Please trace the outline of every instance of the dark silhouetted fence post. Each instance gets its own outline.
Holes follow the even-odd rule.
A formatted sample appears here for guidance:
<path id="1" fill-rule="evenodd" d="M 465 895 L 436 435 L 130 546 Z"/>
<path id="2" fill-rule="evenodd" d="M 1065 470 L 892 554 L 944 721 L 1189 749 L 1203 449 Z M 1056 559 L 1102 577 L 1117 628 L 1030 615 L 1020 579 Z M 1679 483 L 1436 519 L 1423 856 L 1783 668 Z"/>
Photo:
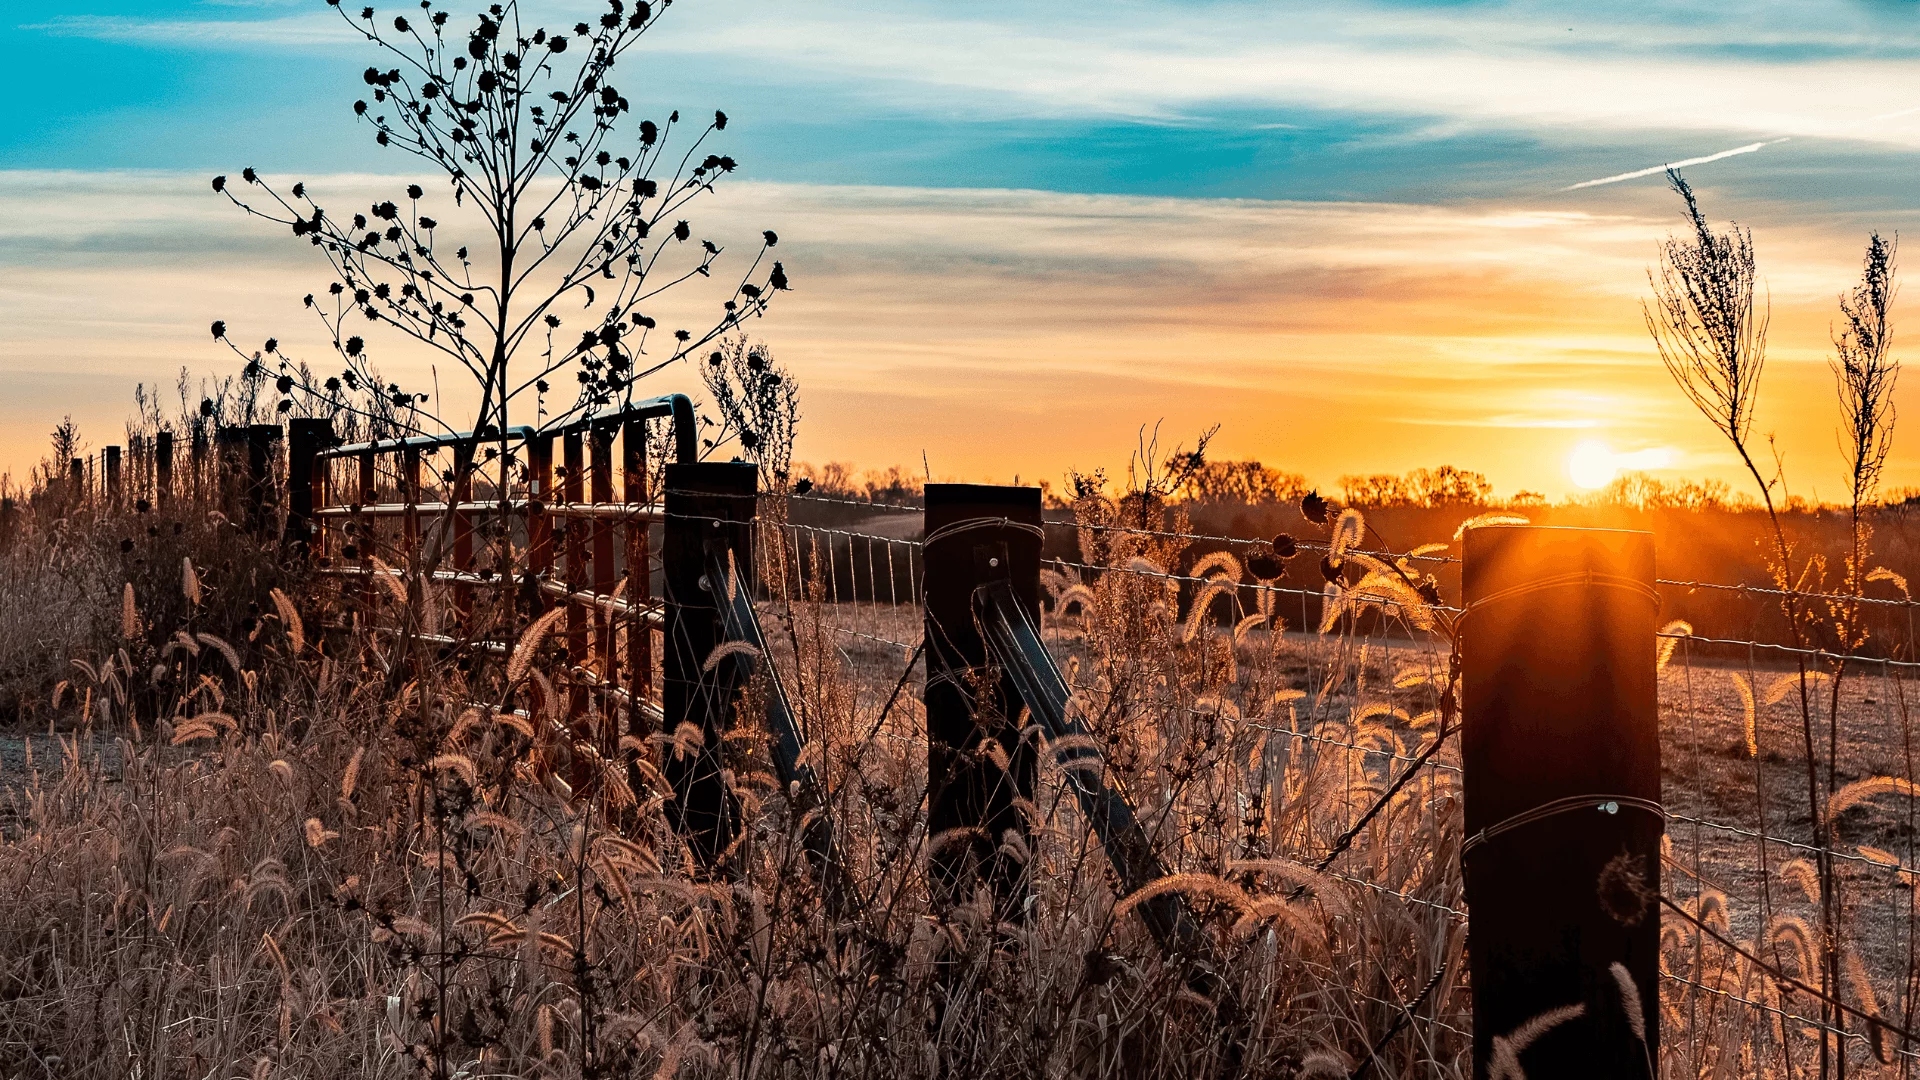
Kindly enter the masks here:
<path id="1" fill-rule="evenodd" d="M 104 475 L 106 499 L 109 506 L 118 509 L 121 500 L 122 488 L 122 447 L 115 445 L 106 447 L 104 453 Z"/>
<path id="2" fill-rule="evenodd" d="M 1487 1078 L 1495 1039 L 1554 1009 L 1582 1006 L 1585 1014 L 1560 1022 L 1527 1046 L 1519 1061 L 1529 1075 L 1575 1078 L 1645 1077 L 1658 1059 L 1661 799 L 1655 657 L 1657 612 L 1652 535 L 1638 532 L 1528 527 L 1484 527 L 1466 532 L 1462 590 L 1467 609 L 1462 650 L 1464 806 L 1467 839 L 1462 849 L 1474 995 L 1474 1075 Z M 1628 1025 L 1616 962 L 1632 977 L 1648 1040 L 1644 1046 Z"/>
<path id="3" fill-rule="evenodd" d="M 154 467 L 156 504 L 164 506 L 170 502 L 172 496 L 173 434 L 168 431 L 160 431 L 155 437 L 155 454 Z"/>
<path id="4" fill-rule="evenodd" d="M 11 497 L 0 498 L 0 551 L 8 548 L 13 541 L 17 525 L 17 510 L 15 500 Z"/>
<path id="5" fill-rule="evenodd" d="M 929 834 L 935 837 L 956 829 L 977 830 L 970 840 L 945 842 L 929 862 L 930 885 L 943 905 L 965 901 L 984 870 L 1005 916 L 1022 914 L 1028 887 L 1022 865 L 999 850 L 1007 829 L 1027 838 L 1028 825 L 1013 800 L 1032 799 L 1036 765 L 1034 746 L 1018 737 L 1017 720 L 1021 703 L 1017 688 L 1004 673 L 983 701 L 974 701 L 974 677 L 989 659 L 974 619 L 973 596 L 987 566 L 976 566 L 976 548 L 1004 544 L 1008 561 L 1006 572 L 1014 592 L 1038 623 L 1041 493 L 1038 488 L 929 483 L 925 490 L 925 577 L 926 705 L 929 761 Z M 980 751 L 988 736 L 997 741 L 1010 760 L 1007 773 Z"/>
<path id="6" fill-rule="evenodd" d="M 319 491 L 321 471 L 319 452 L 332 445 L 332 424 L 325 418 L 295 418 L 290 420 L 288 429 L 287 514 L 284 538 L 287 543 L 298 546 L 302 551 L 312 552 L 316 533 L 314 516 L 322 497 Z"/>
<path id="7" fill-rule="evenodd" d="M 703 735 L 699 747 L 669 746 L 663 755 L 664 771 L 676 794 L 669 808 L 699 859 L 712 866 L 731 844 L 739 829 L 739 804 L 723 778 L 723 736 L 731 722 L 734 705 L 729 686 L 703 669 L 710 655 L 725 638 L 720 606 L 729 583 L 711 581 L 706 569 L 709 544 L 731 550 L 738 588 L 752 592 L 756 587 L 752 534 L 757 495 L 758 466 L 748 463 L 671 463 L 666 467 L 665 522 L 663 545 L 665 648 L 663 656 L 663 711 L 669 735 L 682 723 L 695 725 Z"/>
<path id="8" fill-rule="evenodd" d="M 211 497 L 212 489 L 207 478 L 208 435 L 204 425 L 195 427 L 190 442 L 190 497 L 196 502 Z"/>
<path id="9" fill-rule="evenodd" d="M 70 469 L 69 476 L 71 492 L 71 498 L 75 505 L 83 504 L 89 495 L 86 478 L 86 466 L 82 457 L 73 457 L 70 461 Z"/>

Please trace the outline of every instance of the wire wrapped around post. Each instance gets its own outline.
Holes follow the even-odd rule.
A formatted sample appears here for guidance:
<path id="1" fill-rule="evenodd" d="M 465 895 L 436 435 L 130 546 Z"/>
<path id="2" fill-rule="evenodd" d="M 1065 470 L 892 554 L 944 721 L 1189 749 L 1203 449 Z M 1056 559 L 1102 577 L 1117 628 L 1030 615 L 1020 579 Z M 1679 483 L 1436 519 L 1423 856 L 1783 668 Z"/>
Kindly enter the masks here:
<path id="1" fill-rule="evenodd" d="M 1662 812 L 1656 676 L 1656 610 L 1652 535 L 1625 531 L 1495 526 L 1466 531 L 1463 574 L 1462 747 L 1466 842 L 1462 850 L 1474 996 L 1474 1076 L 1491 1076 L 1504 1039 L 1531 1022 L 1548 1022 L 1547 1029 L 1530 1040 L 1519 1063 L 1530 1075 L 1614 1080 L 1650 1076 L 1659 1053 L 1659 963 Z"/>

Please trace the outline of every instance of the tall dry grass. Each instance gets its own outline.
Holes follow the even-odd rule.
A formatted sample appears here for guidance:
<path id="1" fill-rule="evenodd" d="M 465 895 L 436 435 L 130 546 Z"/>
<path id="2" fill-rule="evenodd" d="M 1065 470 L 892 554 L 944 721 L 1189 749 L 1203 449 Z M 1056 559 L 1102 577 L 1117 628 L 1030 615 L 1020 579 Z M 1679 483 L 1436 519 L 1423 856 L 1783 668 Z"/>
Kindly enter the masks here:
<path id="1" fill-rule="evenodd" d="M 998 922 L 986 894 L 941 910 L 924 886 L 928 853 L 954 839 L 926 834 L 920 708 L 910 690 L 887 710 L 831 632 L 838 605 L 821 592 L 773 600 L 781 672 L 800 708 L 858 901 L 836 914 L 813 885 L 753 710 L 745 707 L 724 752 L 751 827 L 720 873 L 699 870 L 669 820 L 658 762 L 688 749 L 685 731 L 607 746 L 595 733 L 625 726 L 617 716 L 571 731 L 547 721 L 564 689 L 564 630 L 504 607 L 475 619 L 517 620 L 517 647 L 506 657 L 428 643 L 417 632 L 446 620 L 447 604 L 411 565 L 369 620 L 356 584 L 222 585 L 260 605 L 247 633 L 199 631 L 212 590 L 172 572 L 134 583 L 138 618 L 156 629 L 65 666 L 58 750 L 6 774 L 0 898 L 0 1072 L 26 1076 L 438 1075 L 447 1076 L 1343 1075 L 1366 1062 L 1376 1076 L 1463 1074 L 1464 1026 L 1454 773 L 1432 769 L 1396 793 L 1326 874 L 1307 865 L 1378 800 L 1400 763 L 1433 733 L 1435 657 L 1335 635 L 1302 647 L 1267 610 L 1195 619 L 1164 580 L 1124 571 L 1176 567 L 1182 554 L 1164 541 L 1117 540 L 1094 553 L 1114 573 L 1049 579 L 1062 614 L 1052 624 L 1114 784 L 1133 798 L 1170 872 L 1153 890 L 1181 892 L 1202 921 L 1239 1012 L 1197 995 L 1112 887 L 1110 870 L 1064 784 L 1047 746 L 1028 839 L 999 838 L 1030 871 L 1034 903 Z M 100 585 L 69 601 L 110 629 L 123 617 L 124 579 L 96 560 Z M 1202 568 L 1226 604 L 1246 569 L 1218 557 Z M 1387 1041 L 1405 1004 L 1420 1018 Z M 110 535 L 120 519 L 99 518 L 87 535 Z"/>

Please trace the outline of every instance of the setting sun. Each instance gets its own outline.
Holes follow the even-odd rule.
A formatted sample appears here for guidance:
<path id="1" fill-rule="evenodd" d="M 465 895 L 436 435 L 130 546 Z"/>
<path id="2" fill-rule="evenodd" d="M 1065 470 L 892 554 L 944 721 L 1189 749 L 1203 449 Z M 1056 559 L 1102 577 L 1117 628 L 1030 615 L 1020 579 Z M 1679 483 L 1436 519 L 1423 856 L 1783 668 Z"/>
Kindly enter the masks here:
<path id="1" fill-rule="evenodd" d="M 1616 456 L 1607 445 L 1598 441 L 1590 440 L 1578 444 L 1573 450 L 1568 460 L 1568 473 L 1573 482 L 1582 489 L 1593 490 L 1602 488 L 1612 481 L 1618 471 Z"/>

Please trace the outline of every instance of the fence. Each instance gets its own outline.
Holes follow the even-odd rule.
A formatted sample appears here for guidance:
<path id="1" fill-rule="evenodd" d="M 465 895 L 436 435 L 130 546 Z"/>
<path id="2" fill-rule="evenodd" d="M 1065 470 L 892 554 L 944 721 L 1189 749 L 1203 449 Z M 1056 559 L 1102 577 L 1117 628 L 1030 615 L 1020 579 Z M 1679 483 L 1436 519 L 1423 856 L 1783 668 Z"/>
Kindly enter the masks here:
<path id="1" fill-rule="evenodd" d="M 619 732 L 667 732 L 690 721 L 717 744 L 742 686 L 771 672 L 768 720 L 780 782 L 813 811 L 808 860 L 837 902 L 849 902 L 830 792 L 808 763 L 808 720 L 787 697 L 801 659 L 794 631 L 768 634 L 767 617 L 815 628 L 851 677 L 877 742 L 976 752 L 940 715 L 1031 717 L 1034 735 L 1002 730 L 993 747 L 1024 780 L 996 795 L 990 769 L 943 792 L 954 822 L 1000 826 L 1011 803 L 1035 804 L 1099 837 L 1122 896 L 1203 865 L 1206 838 L 1162 833 L 1180 798 L 1126 789 L 1115 730 L 1193 720 L 1259 735 L 1257 757 L 1220 770 L 1244 814 L 1264 817 L 1271 850 L 1382 903 L 1443 949 L 1400 979 L 1360 980 L 1340 991 L 1378 1054 L 1401 1038 L 1425 1061 L 1460 1060 L 1473 1048 L 1470 981 L 1459 956 L 1469 916 L 1461 884 L 1463 760 L 1436 699 L 1452 665 L 1445 635 L 1408 626 L 1388 602 L 1371 618 L 1339 617 L 1341 587 L 1302 588 L 1248 575 L 1252 541 L 1105 519 L 1055 520 L 1025 508 L 958 512 L 936 488 L 923 509 L 754 492 L 751 469 L 695 464 L 684 400 L 665 399 L 568 427 L 333 447 L 316 428 L 246 429 L 199 442 L 182 470 L 159 439 L 99 459 L 93 497 L 109 502 L 224 497 L 266 531 L 284 505 L 284 538 L 349 591 L 354 622 L 462 652 L 504 653 L 526 622 L 555 603 L 568 609 L 565 678 L 556 712 L 608 745 Z M 1880 652 L 1702 635 L 1671 621 L 1656 635 L 1662 787 L 1652 805 L 1666 822 L 1656 1015 L 1666 1049 L 1696 1074 L 1714 1065 L 1729 1036 L 1805 1067 L 1820 1054 L 1913 1062 L 1917 855 L 1910 643 L 1888 629 Z M 1129 681 L 1145 664 L 1101 639 L 1103 617 L 1162 604 L 1179 644 L 1241 670 L 1184 688 Z M 711 759 L 671 776 L 685 829 L 717 861 L 738 814 Z M 1222 995 L 1191 904 L 1169 891 L 1140 906 L 1155 937 L 1208 997 Z M 1870 606 L 1890 628 L 1911 619 L 1911 603 L 1722 583 L 1657 579 L 1664 597 L 1711 589 L 1752 605 Z M 1020 884 L 992 833 L 935 870 L 952 886 L 974 873 L 1017 907 Z M 1004 566 L 978 563 L 975 539 L 945 530 L 984 519 L 1007 552 Z M 673 417 L 676 468 L 650 458 L 648 422 Z M 1829 865 L 1852 926 L 1826 917 L 1816 880 Z M 1253 646 L 1265 649 L 1289 686 L 1279 692 L 1246 671 Z M 1824 978 L 1820 926 L 1831 924 L 1842 981 Z M 1006 676 L 985 699 L 966 673 L 984 667 Z M 914 672 L 924 669 L 924 717 L 912 714 Z M 1457 621 L 1464 606 L 1441 602 L 1431 612 Z M 420 623 L 382 627 L 388 608 Z M 716 645 L 749 644 L 710 666 Z M 1458 569 L 1451 553 L 1415 565 Z"/>

